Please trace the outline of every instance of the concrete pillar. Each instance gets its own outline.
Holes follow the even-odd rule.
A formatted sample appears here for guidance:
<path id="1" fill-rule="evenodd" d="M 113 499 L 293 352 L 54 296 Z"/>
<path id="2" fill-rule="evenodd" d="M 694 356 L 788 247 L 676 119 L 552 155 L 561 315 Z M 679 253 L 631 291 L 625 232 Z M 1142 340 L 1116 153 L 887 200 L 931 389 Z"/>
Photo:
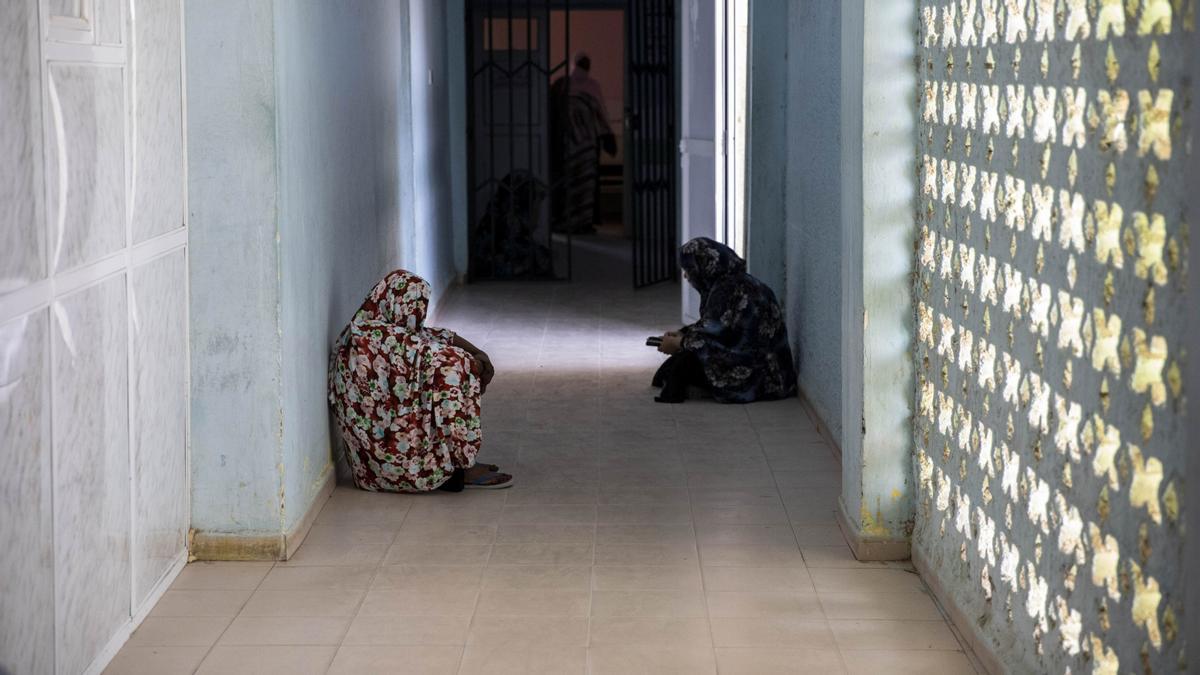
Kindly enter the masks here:
<path id="1" fill-rule="evenodd" d="M 838 518 L 855 555 L 862 560 L 907 559 L 913 516 L 910 415 L 912 400 L 910 268 L 912 259 L 914 178 L 913 165 L 915 74 L 913 68 L 915 12 L 911 3 L 875 3 L 860 0 L 842 3 L 842 136 L 842 226 L 843 344 L 842 413 L 843 491 Z"/>

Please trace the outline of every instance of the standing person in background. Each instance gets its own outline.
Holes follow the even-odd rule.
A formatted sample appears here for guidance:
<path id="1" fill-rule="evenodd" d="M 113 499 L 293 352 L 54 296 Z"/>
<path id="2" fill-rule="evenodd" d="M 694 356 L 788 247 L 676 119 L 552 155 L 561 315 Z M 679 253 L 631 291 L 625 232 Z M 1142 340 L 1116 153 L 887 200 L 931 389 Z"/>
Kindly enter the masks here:
<path id="1" fill-rule="evenodd" d="M 551 166 L 554 189 L 553 222 L 555 231 L 578 234 L 595 232 L 599 186 L 600 151 L 616 156 L 615 136 L 609 124 L 603 91 L 599 83 L 590 76 L 591 59 L 585 52 L 575 54 L 572 72 L 552 83 L 550 94 L 551 116 Z"/>

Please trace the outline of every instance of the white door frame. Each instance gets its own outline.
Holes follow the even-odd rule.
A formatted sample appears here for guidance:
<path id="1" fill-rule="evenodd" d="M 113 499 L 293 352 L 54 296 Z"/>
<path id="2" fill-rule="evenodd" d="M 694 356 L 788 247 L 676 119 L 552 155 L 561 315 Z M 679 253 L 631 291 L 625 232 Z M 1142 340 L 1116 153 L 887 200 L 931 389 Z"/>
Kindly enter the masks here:
<path id="1" fill-rule="evenodd" d="M 679 7 L 680 128 L 680 210 L 680 243 L 702 235 L 723 242 L 727 239 L 726 173 L 725 90 L 724 78 L 726 55 L 723 36 L 730 0 L 681 0 Z M 698 320 L 699 296 L 686 282 L 682 287 L 682 314 L 685 324 Z"/>

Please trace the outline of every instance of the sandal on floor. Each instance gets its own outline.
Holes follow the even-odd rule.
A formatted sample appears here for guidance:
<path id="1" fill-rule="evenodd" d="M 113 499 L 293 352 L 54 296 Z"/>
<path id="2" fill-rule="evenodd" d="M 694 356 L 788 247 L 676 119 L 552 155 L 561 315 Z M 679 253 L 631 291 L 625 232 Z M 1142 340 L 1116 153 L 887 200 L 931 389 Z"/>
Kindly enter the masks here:
<path id="1" fill-rule="evenodd" d="M 464 489 L 503 489 L 512 487 L 514 483 L 514 479 L 512 475 L 490 471 L 471 481 L 464 481 Z"/>

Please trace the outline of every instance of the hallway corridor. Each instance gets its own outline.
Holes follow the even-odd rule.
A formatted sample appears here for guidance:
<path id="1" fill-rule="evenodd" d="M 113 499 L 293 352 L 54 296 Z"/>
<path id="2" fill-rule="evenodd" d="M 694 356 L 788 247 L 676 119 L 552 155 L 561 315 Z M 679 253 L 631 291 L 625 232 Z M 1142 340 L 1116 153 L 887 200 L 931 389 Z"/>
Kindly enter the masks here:
<path id="1" fill-rule="evenodd" d="M 192 563 L 109 667 L 109 673 L 484 673 L 747 673 L 974 673 L 970 663 L 916 574 L 907 565 L 860 564 L 854 561 L 833 518 L 840 482 L 839 464 L 795 400 L 742 407 L 695 400 L 679 406 L 655 405 L 647 382 L 661 356 L 643 345 L 645 336 L 673 327 L 679 287 L 670 284 L 635 293 L 629 289 L 624 241 L 590 237 L 577 241 L 575 284 L 488 284 L 463 287 L 439 313 L 438 322 L 482 343 L 499 370 L 485 400 L 485 460 L 511 468 L 518 482 L 512 490 L 423 495 L 374 494 L 339 486 L 295 557 L 286 563 Z"/>

